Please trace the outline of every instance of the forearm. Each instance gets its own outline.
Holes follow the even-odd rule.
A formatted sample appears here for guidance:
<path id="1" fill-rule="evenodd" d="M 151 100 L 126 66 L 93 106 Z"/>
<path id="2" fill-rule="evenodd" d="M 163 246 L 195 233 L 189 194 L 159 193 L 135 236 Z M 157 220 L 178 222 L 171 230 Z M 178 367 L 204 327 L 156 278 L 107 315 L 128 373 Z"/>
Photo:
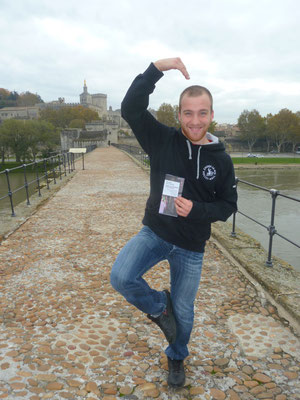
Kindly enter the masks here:
<path id="1" fill-rule="evenodd" d="M 129 88 L 121 104 L 121 110 L 122 116 L 126 121 L 130 123 L 130 121 L 138 118 L 147 110 L 149 103 L 149 98 L 150 94 L 154 91 L 155 87 L 155 83 L 163 76 L 163 73 L 157 69 L 153 63 L 151 63 L 144 73 L 137 76 Z"/>
<path id="2" fill-rule="evenodd" d="M 213 202 L 203 202 L 193 201 L 193 206 L 187 218 L 192 219 L 197 222 L 212 223 L 218 221 L 226 221 L 237 209 L 236 201 L 234 199 L 225 201 L 220 199 Z"/>

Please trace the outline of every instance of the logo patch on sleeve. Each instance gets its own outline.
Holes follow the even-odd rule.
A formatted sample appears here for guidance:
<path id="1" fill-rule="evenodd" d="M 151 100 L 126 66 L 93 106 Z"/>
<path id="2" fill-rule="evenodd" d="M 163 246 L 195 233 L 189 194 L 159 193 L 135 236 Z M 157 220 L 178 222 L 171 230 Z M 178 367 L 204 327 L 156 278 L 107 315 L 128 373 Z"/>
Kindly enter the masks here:
<path id="1" fill-rule="evenodd" d="M 202 172 L 203 176 L 206 180 L 211 180 L 215 179 L 216 175 L 216 171 L 215 167 L 211 165 L 208 165 L 204 167 Z"/>

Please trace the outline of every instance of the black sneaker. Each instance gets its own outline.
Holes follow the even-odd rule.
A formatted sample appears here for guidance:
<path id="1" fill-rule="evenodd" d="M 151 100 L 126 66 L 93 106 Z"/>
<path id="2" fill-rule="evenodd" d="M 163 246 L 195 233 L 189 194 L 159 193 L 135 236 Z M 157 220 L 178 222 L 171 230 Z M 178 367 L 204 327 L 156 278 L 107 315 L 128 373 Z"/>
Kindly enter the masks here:
<path id="1" fill-rule="evenodd" d="M 158 325 L 164 334 L 167 340 L 170 344 L 174 343 L 176 339 L 176 323 L 172 308 L 172 306 L 170 294 L 168 290 L 163 290 L 166 294 L 167 298 L 167 303 L 166 308 L 163 313 L 159 316 L 158 317 L 154 317 L 149 314 L 148 313 L 147 317 Z"/>
<path id="2" fill-rule="evenodd" d="M 173 360 L 168 357 L 168 365 L 169 373 L 167 382 L 170 387 L 174 387 L 176 388 L 183 387 L 185 382 L 184 360 Z"/>

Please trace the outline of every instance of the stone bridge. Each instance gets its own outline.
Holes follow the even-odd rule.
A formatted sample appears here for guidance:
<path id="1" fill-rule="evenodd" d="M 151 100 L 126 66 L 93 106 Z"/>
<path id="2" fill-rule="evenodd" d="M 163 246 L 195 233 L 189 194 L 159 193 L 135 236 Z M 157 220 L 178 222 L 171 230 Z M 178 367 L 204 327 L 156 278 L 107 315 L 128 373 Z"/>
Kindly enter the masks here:
<path id="1" fill-rule="evenodd" d="M 112 264 L 120 249 L 140 228 L 149 186 L 149 175 L 125 154 L 114 148 L 100 148 L 85 156 L 85 170 L 78 169 L 75 175 L 0 244 L 0 399 L 105 399 L 212 399 L 237 400 L 260 399 L 291 400 L 300 399 L 300 382 L 299 377 L 300 343 L 288 322 L 269 301 L 253 279 L 249 279 L 214 238 L 209 241 L 206 249 L 202 278 L 195 305 L 195 324 L 190 344 L 190 356 L 186 359 L 187 381 L 184 388 L 177 390 L 167 388 L 167 362 L 163 351 L 166 345 L 163 335 L 143 314 L 130 305 L 110 286 L 109 277 Z M 156 289 L 163 289 L 169 286 L 169 271 L 167 262 L 162 262 L 145 276 Z"/>

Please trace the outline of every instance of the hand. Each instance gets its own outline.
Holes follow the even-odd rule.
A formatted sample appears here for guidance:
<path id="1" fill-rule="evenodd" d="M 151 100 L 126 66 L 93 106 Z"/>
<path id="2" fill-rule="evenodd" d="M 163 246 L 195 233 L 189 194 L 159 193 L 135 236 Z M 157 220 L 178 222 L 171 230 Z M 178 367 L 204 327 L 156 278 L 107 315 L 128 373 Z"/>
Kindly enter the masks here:
<path id="1" fill-rule="evenodd" d="M 175 57 L 177 58 L 172 58 L 162 59 L 155 62 L 154 63 L 157 69 L 163 72 L 168 70 L 175 69 L 179 70 L 184 76 L 186 79 L 190 79 L 190 77 L 185 66 L 179 57 Z"/>
<path id="2" fill-rule="evenodd" d="M 187 217 L 191 210 L 193 206 L 193 202 L 180 196 L 175 199 L 175 205 L 176 211 L 178 215 L 183 217 Z"/>

